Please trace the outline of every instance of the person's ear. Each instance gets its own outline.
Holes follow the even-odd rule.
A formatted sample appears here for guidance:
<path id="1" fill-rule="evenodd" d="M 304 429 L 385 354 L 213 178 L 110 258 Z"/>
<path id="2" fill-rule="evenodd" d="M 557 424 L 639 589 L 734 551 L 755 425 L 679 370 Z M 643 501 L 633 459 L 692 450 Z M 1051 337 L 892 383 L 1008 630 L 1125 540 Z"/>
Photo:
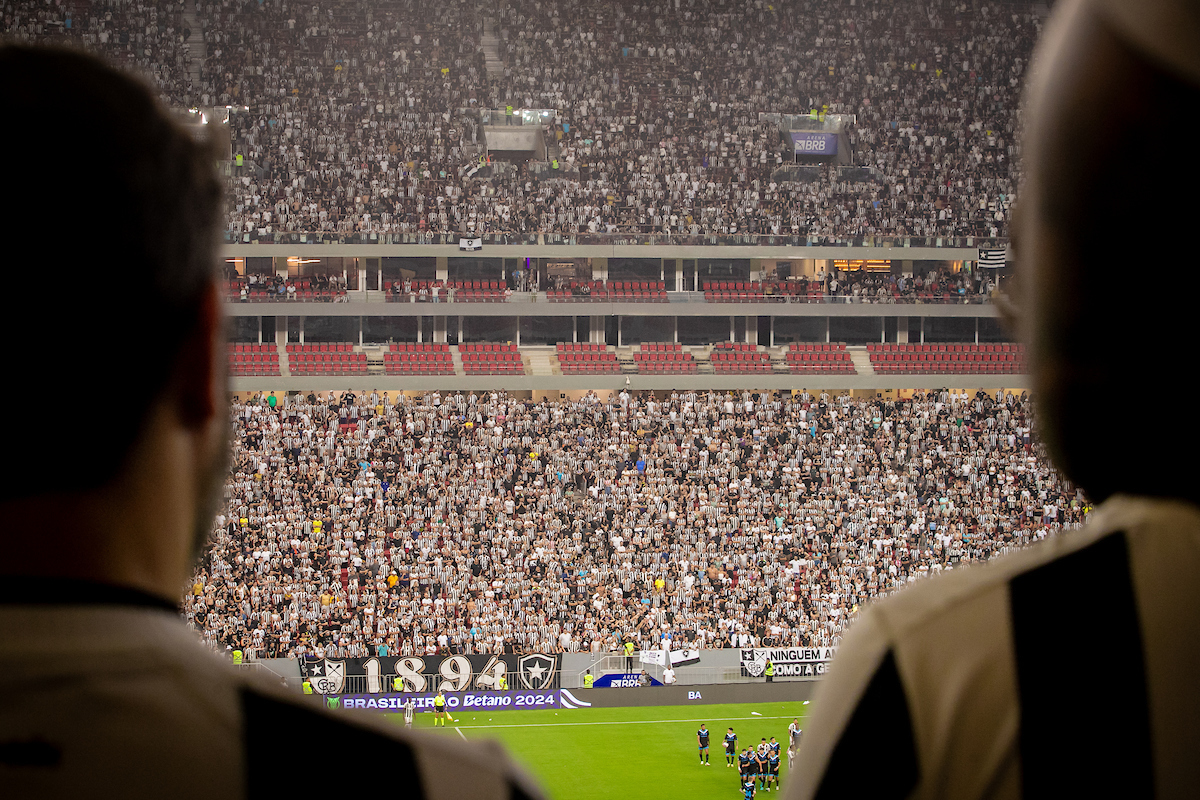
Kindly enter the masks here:
<path id="1" fill-rule="evenodd" d="M 225 385 L 222 345 L 224 338 L 220 301 L 216 284 L 210 282 L 203 293 L 197 309 L 195 324 L 180 350 L 176 368 L 177 401 L 180 418 L 189 428 L 197 429 L 205 426 L 217 415 Z"/>

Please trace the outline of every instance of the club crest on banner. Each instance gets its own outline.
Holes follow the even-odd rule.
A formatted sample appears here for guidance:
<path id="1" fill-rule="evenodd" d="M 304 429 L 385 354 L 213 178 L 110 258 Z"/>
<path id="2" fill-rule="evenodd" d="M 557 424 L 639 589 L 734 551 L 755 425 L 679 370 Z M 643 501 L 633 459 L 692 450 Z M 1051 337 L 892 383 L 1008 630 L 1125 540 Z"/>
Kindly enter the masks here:
<path id="1" fill-rule="evenodd" d="M 325 659 L 314 664 L 310 669 L 309 681 L 314 691 L 319 694 L 326 695 L 335 695 L 341 693 L 345 682 L 345 662 Z"/>
<path id="2" fill-rule="evenodd" d="M 763 675 L 767 659 L 767 654 L 766 650 L 747 649 L 741 650 L 741 664 L 748 674 L 754 677 L 759 677 Z"/>
<path id="3" fill-rule="evenodd" d="M 525 688 L 532 690 L 544 690 L 552 684 L 556 671 L 556 661 L 554 657 L 541 654 L 531 654 L 520 658 L 518 671 L 521 681 Z"/>

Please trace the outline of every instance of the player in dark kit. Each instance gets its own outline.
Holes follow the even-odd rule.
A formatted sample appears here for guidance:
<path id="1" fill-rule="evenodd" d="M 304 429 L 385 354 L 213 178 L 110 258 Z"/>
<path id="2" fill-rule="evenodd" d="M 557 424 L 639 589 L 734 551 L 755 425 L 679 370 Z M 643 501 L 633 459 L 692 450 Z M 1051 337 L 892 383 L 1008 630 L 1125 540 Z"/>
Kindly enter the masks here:
<path id="1" fill-rule="evenodd" d="M 761 774 L 763 765 L 760 762 L 753 747 L 748 750 L 748 765 L 749 775 L 752 780 L 757 779 Z"/>
<path id="2" fill-rule="evenodd" d="M 755 782 L 752 776 L 746 776 L 741 783 L 741 789 L 744 795 L 744 800 L 752 800 L 756 792 Z"/>
<path id="3" fill-rule="evenodd" d="M 724 745 L 726 758 L 728 767 L 735 767 L 737 758 L 737 736 L 731 726 L 724 738 Z"/>
<path id="4" fill-rule="evenodd" d="M 709 765 L 709 742 L 710 732 L 703 722 L 697 732 L 697 737 L 700 763 L 703 765 Z"/>
<path id="5" fill-rule="evenodd" d="M 777 792 L 779 788 L 780 755 L 778 750 L 774 750 L 768 755 L 767 770 L 767 778 L 766 783 L 767 791 L 770 791 L 772 782 Z"/>
<path id="6" fill-rule="evenodd" d="M 756 772 L 764 790 L 769 791 L 767 787 L 768 779 L 768 766 L 769 746 L 764 737 L 758 747 L 757 751 L 754 755 L 754 760 L 756 767 Z"/>
<path id="7" fill-rule="evenodd" d="M 748 778 L 752 778 L 752 770 L 755 764 L 752 754 L 751 748 L 745 748 L 739 756 L 739 778 L 742 783 Z"/>

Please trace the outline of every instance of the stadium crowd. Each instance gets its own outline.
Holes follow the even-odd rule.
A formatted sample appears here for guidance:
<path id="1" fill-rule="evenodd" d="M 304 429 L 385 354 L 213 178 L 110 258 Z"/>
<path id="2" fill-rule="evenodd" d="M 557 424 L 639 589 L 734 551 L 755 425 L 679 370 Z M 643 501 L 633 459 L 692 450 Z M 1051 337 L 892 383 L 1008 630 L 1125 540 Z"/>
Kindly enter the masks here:
<path id="1" fill-rule="evenodd" d="M 6 0 L 0 4 L 0 17 L 3 21 L 3 40 L 27 44 L 48 43 L 77 45 L 101 54 L 117 65 L 138 71 L 147 77 L 159 91 L 159 98 L 168 105 L 183 109 L 191 108 L 196 99 L 190 75 L 191 54 L 187 41 L 191 33 L 184 20 L 185 6 L 183 1 L 149 2 L 145 0 L 95 0 L 86 4 L 57 0 L 49 3 Z"/>
<path id="2" fill-rule="evenodd" d="M 393 396 L 378 393 L 252 397 L 232 401 L 233 461 L 221 516 L 181 611 L 210 646 L 260 656 L 414 654 L 441 652 L 613 651 L 626 641 L 656 647 L 666 635 L 681 647 L 835 644 L 860 605 L 923 577 L 1004 553 L 1083 521 L 1086 501 L 1049 467 L 1031 433 L 1030 403 L 1012 394 L 966 396 L 941 391 L 898 401 L 840 396 L 674 393 L 667 397 L 589 394 L 577 400 L 519 400 L 502 393 Z"/>
<path id="3" fill-rule="evenodd" d="M 757 0 L 682 0 L 676 6 L 568 0 L 515 0 L 487 9 L 459 0 L 436 4 L 327 0 L 309 5 L 272 0 L 200 0 L 193 11 L 207 50 L 199 87 L 190 86 L 182 4 L 148 5 L 132 2 L 36 4 L 6 0 L 5 35 L 31 41 L 70 37 L 150 73 L 166 97 L 177 106 L 232 106 L 234 163 L 229 176 L 229 231 L 254 238 L 281 231 L 415 234 L 428 232 L 766 234 L 826 237 L 896 236 L 1003 236 L 1015 186 L 1015 134 L 1020 86 L 1041 23 L 1029 4 L 936 0 L 921 4 L 892 4 L 874 0 L 802 1 L 786 9 Z M 547 110 L 548 169 L 479 167 L 482 113 L 510 107 Z M 812 113 L 854 116 L 847 133 L 856 171 L 825 165 L 799 182 L 779 169 L 793 159 L 780 120 Z M 487 72 L 484 32 L 495 35 L 500 66 Z"/>

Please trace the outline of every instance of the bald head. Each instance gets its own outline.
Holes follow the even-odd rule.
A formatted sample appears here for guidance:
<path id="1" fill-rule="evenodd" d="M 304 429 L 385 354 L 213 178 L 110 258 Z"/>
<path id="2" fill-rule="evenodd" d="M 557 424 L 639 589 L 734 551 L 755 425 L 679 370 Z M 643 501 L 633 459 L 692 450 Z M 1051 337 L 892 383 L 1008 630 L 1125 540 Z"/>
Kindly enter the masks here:
<path id="1" fill-rule="evenodd" d="M 1045 439 L 1057 464 L 1098 500 L 1120 491 L 1195 498 L 1199 493 L 1177 469 L 1179 452 L 1200 443 L 1196 427 L 1131 401 L 1134 392 L 1185 377 L 1174 372 L 1188 365 L 1184 354 L 1197 317 L 1187 236 L 1194 224 L 1193 195 L 1200 184 L 1190 120 L 1200 102 L 1200 86 L 1185 65 L 1146 46 L 1146 31 L 1135 31 L 1096 0 L 1061 3 L 1038 51 L 1026 106 L 1024 156 L 1025 183 L 1012 229 L 1022 283 L 1018 300 Z"/>

